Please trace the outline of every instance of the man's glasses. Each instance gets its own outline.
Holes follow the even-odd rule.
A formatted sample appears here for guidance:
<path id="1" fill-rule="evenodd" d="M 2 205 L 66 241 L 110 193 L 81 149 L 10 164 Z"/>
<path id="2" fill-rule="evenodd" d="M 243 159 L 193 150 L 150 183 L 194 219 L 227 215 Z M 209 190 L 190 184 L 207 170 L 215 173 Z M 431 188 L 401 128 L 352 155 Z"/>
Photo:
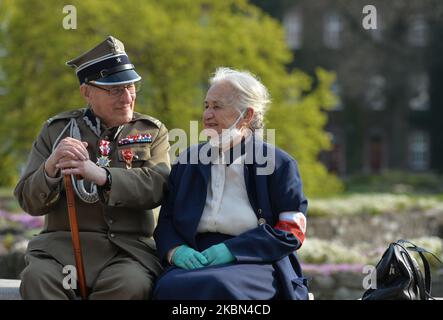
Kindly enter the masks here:
<path id="1" fill-rule="evenodd" d="M 129 84 L 127 85 L 113 87 L 109 89 L 107 88 L 96 85 L 95 84 L 90 82 L 86 84 L 91 86 L 108 92 L 108 95 L 114 97 L 121 97 L 122 93 L 123 94 L 127 89 L 131 95 L 135 95 L 136 93 L 140 91 L 141 86 L 141 82 L 139 80 L 138 82 Z"/>

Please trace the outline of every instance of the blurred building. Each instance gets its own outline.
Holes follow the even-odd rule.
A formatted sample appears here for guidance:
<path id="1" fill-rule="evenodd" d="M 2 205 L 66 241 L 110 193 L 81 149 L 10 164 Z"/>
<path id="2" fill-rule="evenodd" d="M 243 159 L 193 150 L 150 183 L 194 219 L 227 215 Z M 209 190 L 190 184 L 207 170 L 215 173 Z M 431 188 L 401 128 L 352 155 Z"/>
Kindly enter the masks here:
<path id="1" fill-rule="evenodd" d="M 368 2 L 359 0 L 315 0 L 278 0 L 274 1 L 257 0 L 250 1 L 281 21 L 286 31 L 287 43 L 294 53 L 294 61 L 290 68 L 298 68 L 312 74 L 317 66 L 336 72 L 337 79 L 332 89 L 339 98 L 339 102 L 330 113 L 327 128 L 333 143 L 333 149 L 320 155 L 329 170 L 342 176 L 361 173 L 379 173 L 385 170 L 398 170 L 418 172 L 443 172 L 443 44 L 443 3 L 438 0 L 417 0 L 371 1 L 376 11 L 375 29 L 364 29 L 362 21 L 368 14 L 362 12 Z M 374 18 L 370 25 L 374 28 Z"/>

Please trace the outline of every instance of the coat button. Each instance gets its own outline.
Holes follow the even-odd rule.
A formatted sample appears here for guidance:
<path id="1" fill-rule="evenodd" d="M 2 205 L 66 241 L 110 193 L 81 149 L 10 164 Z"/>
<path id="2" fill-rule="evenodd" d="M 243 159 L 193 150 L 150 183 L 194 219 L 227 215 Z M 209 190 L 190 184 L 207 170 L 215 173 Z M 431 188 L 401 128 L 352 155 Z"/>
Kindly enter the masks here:
<path id="1" fill-rule="evenodd" d="M 111 238 L 115 238 L 115 234 L 113 233 L 111 233 L 110 236 Z"/>
<path id="2" fill-rule="evenodd" d="M 46 198 L 47 194 L 46 196 L 46 193 L 40 193 L 40 197 L 43 199 Z"/>
<path id="3" fill-rule="evenodd" d="M 262 225 L 266 223 L 266 220 L 264 218 L 260 218 L 258 221 L 258 225 Z"/>
<path id="4" fill-rule="evenodd" d="M 114 220 L 113 219 L 109 219 L 108 223 L 109 221 L 109 224 L 113 224 L 114 222 Z"/>

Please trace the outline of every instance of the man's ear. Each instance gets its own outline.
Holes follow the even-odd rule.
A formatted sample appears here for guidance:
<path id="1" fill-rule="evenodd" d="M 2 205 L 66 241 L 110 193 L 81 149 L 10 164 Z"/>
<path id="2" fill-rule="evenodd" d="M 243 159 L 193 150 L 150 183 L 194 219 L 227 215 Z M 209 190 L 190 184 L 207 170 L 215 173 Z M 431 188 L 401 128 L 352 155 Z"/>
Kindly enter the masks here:
<path id="1" fill-rule="evenodd" d="M 83 98 L 88 102 L 89 102 L 90 90 L 89 86 L 85 85 L 87 84 L 84 84 L 80 85 L 80 92 Z"/>

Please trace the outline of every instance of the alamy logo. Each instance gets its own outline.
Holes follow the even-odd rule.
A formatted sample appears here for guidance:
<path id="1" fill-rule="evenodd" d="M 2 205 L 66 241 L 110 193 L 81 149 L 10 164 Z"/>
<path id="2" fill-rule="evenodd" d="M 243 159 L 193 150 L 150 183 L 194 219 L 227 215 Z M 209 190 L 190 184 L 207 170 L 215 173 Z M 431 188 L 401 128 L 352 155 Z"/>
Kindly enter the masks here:
<path id="1" fill-rule="evenodd" d="M 375 6 L 373 5 L 365 5 L 363 8 L 362 13 L 367 15 L 363 17 L 362 24 L 362 25 L 365 30 L 376 29 L 377 29 L 377 10 Z"/>
<path id="2" fill-rule="evenodd" d="M 73 289 L 77 289 L 77 271 L 75 266 L 71 265 L 66 265 L 65 267 L 64 265 L 62 272 L 63 274 L 67 274 L 68 275 L 63 278 L 62 284 L 64 289 L 67 290 Z"/>
<path id="3" fill-rule="evenodd" d="M 367 290 L 370 289 L 377 289 L 377 271 L 375 266 L 371 265 L 365 265 L 362 272 L 368 275 L 363 278 L 362 285 L 363 289 Z"/>
<path id="4" fill-rule="evenodd" d="M 207 164 L 214 163 L 218 164 L 229 163 L 240 156 L 242 152 L 242 145 L 238 142 L 232 149 L 232 155 L 229 153 L 227 158 L 222 159 L 218 156 L 217 147 L 208 142 L 200 148 L 195 147 L 199 142 L 212 137 L 208 133 L 209 130 L 198 131 L 198 121 L 190 121 L 189 138 L 185 130 L 178 128 L 169 129 L 169 140 L 171 144 L 169 152 L 170 158 L 182 164 Z M 268 148 L 266 154 L 263 148 L 254 148 L 253 143 L 245 143 L 244 150 L 246 155 L 241 160 L 245 164 L 251 164 L 255 162 L 258 165 L 257 170 L 257 175 L 271 175 L 275 169 L 275 148 Z M 244 135 L 248 137 L 255 135 L 256 138 L 261 139 L 261 137 L 266 136 L 266 142 L 270 145 L 275 145 L 275 129 L 260 129 L 253 132 L 249 129 L 244 129 Z M 223 133 L 230 130 L 224 130 L 219 134 L 213 134 L 212 141 L 219 139 L 221 145 L 229 145 L 232 137 Z M 186 151 L 190 145 L 191 147 L 189 151 L 189 159 Z"/>
<path id="5" fill-rule="evenodd" d="M 63 8 L 63 13 L 67 13 L 63 20 L 63 28 L 66 30 L 73 29 L 77 29 L 77 10 L 75 6 L 73 5 L 65 5 Z"/>

